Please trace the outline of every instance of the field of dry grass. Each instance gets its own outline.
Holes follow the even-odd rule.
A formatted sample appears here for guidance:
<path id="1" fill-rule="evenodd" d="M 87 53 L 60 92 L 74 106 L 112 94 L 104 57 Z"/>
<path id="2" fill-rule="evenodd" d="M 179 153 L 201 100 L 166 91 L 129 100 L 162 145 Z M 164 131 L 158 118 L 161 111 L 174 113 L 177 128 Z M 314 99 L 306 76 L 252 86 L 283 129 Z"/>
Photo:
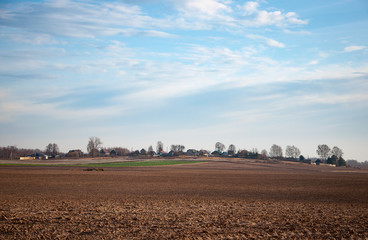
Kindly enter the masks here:
<path id="1" fill-rule="evenodd" d="M 0 239 L 172 239 L 340 239 L 345 238 L 368 239 L 368 171 L 297 164 L 259 162 L 244 160 L 219 160 L 196 164 L 148 167 L 106 168 L 102 171 L 83 171 L 83 167 L 53 166 L 0 166 Z"/>

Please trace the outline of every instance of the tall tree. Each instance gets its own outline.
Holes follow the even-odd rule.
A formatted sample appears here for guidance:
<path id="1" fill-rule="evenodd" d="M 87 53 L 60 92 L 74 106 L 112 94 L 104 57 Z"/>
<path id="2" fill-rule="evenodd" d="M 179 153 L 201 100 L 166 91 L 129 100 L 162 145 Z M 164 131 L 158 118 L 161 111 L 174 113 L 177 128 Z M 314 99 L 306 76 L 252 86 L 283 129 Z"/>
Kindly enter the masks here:
<path id="1" fill-rule="evenodd" d="M 331 155 L 334 155 L 338 158 L 342 157 L 343 153 L 341 149 L 336 146 L 334 146 L 330 152 Z"/>
<path id="2" fill-rule="evenodd" d="M 114 149 L 118 157 L 119 156 L 125 156 L 129 154 L 130 152 L 127 148 L 119 147 L 115 147 Z"/>
<path id="3" fill-rule="evenodd" d="M 329 164 L 337 165 L 337 162 L 338 160 L 337 156 L 333 155 L 330 157 L 328 157 L 326 163 Z"/>
<path id="4" fill-rule="evenodd" d="M 93 157 L 97 156 L 99 152 L 99 148 L 101 147 L 102 143 L 100 139 L 101 138 L 95 137 L 91 137 L 90 136 L 89 141 L 87 145 L 87 150 L 89 154 Z"/>
<path id="5" fill-rule="evenodd" d="M 19 152 L 18 154 L 19 149 L 15 146 L 7 146 L 9 147 L 4 147 L 0 148 L 0 159 L 8 159 L 12 160 L 13 159 L 18 158 L 18 156 Z"/>
<path id="6" fill-rule="evenodd" d="M 258 149 L 256 148 L 252 148 L 251 152 L 254 154 L 258 154 Z"/>
<path id="7" fill-rule="evenodd" d="M 54 156 L 58 154 L 59 152 L 59 148 L 57 144 L 55 143 L 50 143 L 46 146 L 45 153 L 46 155 L 50 156 Z"/>
<path id="8" fill-rule="evenodd" d="M 149 154 L 150 153 L 153 152 L 153 148 L 151 144 L 148 149 Z"/>
<path id="9" fill-rule="evenodd" d="M 345 160 L 341 157 L 340 157 L 337 162 L 337 166 L 346 166 L 347 165 Z"/>
<path id="10" fill-rule="evenodd" d="M 170 149 L 175 152 L 183 152 L 185 148 L 185 146 L 181 145 L 171 145 Z"/>
<path id="11" fill-rule="evenodd" d="M 320 146 L 319 144 L 316 151 L 318 155 L 319 155 L 321 159 L 326 161 L 329 156 L 330 151 L 330 147 L 329 149 L 328 145 L 324 144 L 320 144 Z"/>
<path id="12" fill-rule="evenodd" d="M 59 154 L 59 148 L 57 144 L 55 143 L 53 143 L 52 146 L 52 155 L 54 156 L 58 154 Z"/>
<path id="13" fill-rule="evenodd" d="M 228 153 L 230 154 L 234 154 L 236 152 L 236 148 L 235 145 L 231 144 L 230 144 L 228 148 Z"/>
<path id="14" fill-rule="evenodd" d="M 261 154 L 267 157 L 268 155 L 268 153 L 266 149 L 263 149 L 261 152 Z"/>
<path id="15" fill-rule="evenodd" d="M 50 143 L 46 146 L 45 153 L 45 154 L 51 156 L 53 147 L 52 143 Z"/>
<path id="16" fill-rule="evenodd" d="M 215 145 L 215 150 L 219 152 L 221 152 L 225 149 L 225 145 L 219 142 L 218 141 Z"/>
<path id="17" fill-rule="evenodd" d="M 273 144 L 270 149 L 270 157 L 274 157 L 276 158 L 281 157 L 283 156 L 283 152 L 281 146 L 274 144 Z"/>
<path id="18" fill-rule="evenodd" d="M 179 152 L 183 152 L 185 150 L 185 146 L 183 145 L 178 145 L 178 148 Z"/>
<path id="19" fill-rule="evenodd" d="M 301 152 L 300 151 L 298 147 L 297 149 L 297 147 L 293 145 L 294 146 L 289 146 L 289 144 L 286 148 L 285 152 L 285 156 L 291 158 L 297 159 L 299 157 Z"/>
<path id="20" fill-rule="evenodd" d="M 157 152 L 158 155 L 161 151 L 163 151 L 164 146 L 162 142 L 163 141 L 158 141 L 157 144 L 156 148 Z"/>

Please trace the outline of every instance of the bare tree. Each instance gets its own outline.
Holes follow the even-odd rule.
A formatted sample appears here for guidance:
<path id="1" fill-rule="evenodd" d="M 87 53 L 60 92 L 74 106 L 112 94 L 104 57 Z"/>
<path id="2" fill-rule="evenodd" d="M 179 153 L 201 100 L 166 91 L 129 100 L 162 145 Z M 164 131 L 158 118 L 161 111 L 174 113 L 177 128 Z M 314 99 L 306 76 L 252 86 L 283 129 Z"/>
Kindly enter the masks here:
<path id="1" fill-rule="evenodd" d="M 267 150 L 263 149 L 261 152 L 262 155 L 267 156 L 268 156 L 268 154 Z"/>
<path id="2" fill-rule="evenodd" d="M 347 166 L 355 168 L 364 169 L 368 169 L 368 160 L 367 160 L 363 162 L 359 162 L 356 160 L 347 160 L 346 162 Z"/>
<path id="3" fill-rule="evenodd" d="M 97 156 L 99 152 L 99 148 L 100 148 L 102 144 L 101 140 L 97 137 L 90 137 L 89 140 L 87 147 L 87 150 L 89 154 L 93 157 Z"/>
<path id="4" fill-rule="evenodd" d="M 219 152 L 221 152 L 225 149 L 225 145 L 219 142 L 218 141 L 215 145 L 215 150 Z"/>
<path id="5" fill-rule="evenodd" d="M 270 149 L 270 157 L 274 157 L 276 158 L 281 157 L 283 156 L 283 152 L 281 147 L 275 144 L 273 144 Z"/>
<path id="6" fill-rule="evenodd" d="M 47 155 L 51 156 L 53 147 L 52 143 L 49 143 L 46 147 L 45 151 L 46 155 Z"/>
<path id="7" fill-rule="evenodd" d="M 130 152 L 127 148 L 117 147 L 114 148 L 114 149 L 116 153 L 117 156 L 125 156 L 129 154 Z"/>
<path id="8" fill-rule="evenodd" d="M 12 160 L 19 157 L 19 149 L 15 146 L 10 146 L 6 147 L 0 148 L 0 158 L 3 159 L 8 159 Z"/>
<path id="9" fill-rule="evenodd" d="M 59 152 L 59 148 L 57 144 L 55 143 L 49 143 L 46 147 L 45 151 L 46 155 L 50 156 L 54 156 L 58 154 Z"/>
<path id="10" fill-rule="evenodd" d="M 295 147 L 296 146 L 293 146 L 294 150 L 293 152 L 293 156 L 291 156 L 295 159 L 299 158 L 300 154 L 301 156 L 301 150 L 300 152 L 299 148 Z"/>
<path id="11" fill-rule="evenodd" d="M 183 152 L 185 148 L 185 146 L 181 145 L 171 145 L 171 148 L 170 149 L 175 152 Z"/>
<path id="12" fill-rule="evenodd" d="M 160 141 L 158 141 L 157 144 L 156 148 L 157 152 L 158 155 L 161 151 L 163 151 L 164 146 L 162 142 Z"/>
<path id="13" fill-rule="evenodd" d="M 287 145 L 285 151 L 285 155 L 286 157 L 290 157 L 291 158 L 293 154 L 293 150 L 291 146 Z"/>
<path id="14" fill-rule="evenodd" d="M 251 152 L 254 154 L 258 154 L 258 149 L 256 148 L 252 148 Z"/>
<path id="15" fill-rule="evenodd" d="M 153 148 L 151 144 L 148 149 L 148 152 L 153 152 Z"/>
<path id="16" fill-rule="evenodd" d="M 230 144 L 228 148 L 228 153 L 230 154 L 234 154 L 236 152 L 236 148 L 235 145 L 231 144 Z"/>
<path id="17" fill-rule="evenodd" d="M 59 154 L 59 148 L 57 144 L 55 143 L 53 143 L 52 146 L 52 155 L 54 156 L 58 154 Z"/>
<path id="18" fill-rule="evenodd" d="M 330 149 L 326 144 L 322 144 L 318 145 L 318 146 L 316 151 L 319 156 L 324 160 L 325 160 L 329 157 Z"/>
<path id="19" fill-rule="evenodd" d="M 301 152 L 300 152 L 299 148 L 298 148 L 293 145 L 294 146 L 289 146 L 289 144 L 286 148 L 285 152 L 285 156 L 290 158 L 294 158 L 295 159 L 299 157 Z"/>
<path id="20" fill-rule="evenodd" d="M 183 152 L 185 150 L 185 146 L 183 145 L 178 145 L 178 148 L 179 152 Z"/>
<path id="21" fill-rule="evenodd" d="M 148 149 L 147 155 L 148 154 L 152 156 L 156 153 L 154 151 L 152 145 L 150 145 Z"/>
<path id="22" fill-rule="evenodd" d="M 334 146 L 330 152 L 331 155 L 334 155 L 338 158 L 342 157 L 343 153 L 341 149 L 336 146 Z"/>
<path id="23" fill-rule="evenodd" d="M 171 151 L 178 152 L 177 145 L 171 145 L 170 148 Z"/>

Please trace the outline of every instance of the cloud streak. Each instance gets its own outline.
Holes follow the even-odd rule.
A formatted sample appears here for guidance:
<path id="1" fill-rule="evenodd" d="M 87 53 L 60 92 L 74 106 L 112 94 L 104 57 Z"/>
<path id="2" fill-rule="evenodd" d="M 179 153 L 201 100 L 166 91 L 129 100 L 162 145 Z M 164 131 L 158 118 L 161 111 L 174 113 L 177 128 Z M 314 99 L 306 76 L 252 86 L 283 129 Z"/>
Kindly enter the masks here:
<path id="1" fill-rule="evenodd" d="M 87 2 L 63 1 L 58 2 L 34 3 L 25 3 L 18 7 L 4 10 L 2 15 L 0 24 L 4 26 L 23 29 L 31 32 L 40 33 L 44 36 L 50 35 L 83 38 L 93 38 L 97 36 L 107 36 L 123 34 L 128 36 L 143 33 L 143 35 L 158 37 L 167 37 L 172 35 L 153 30 L 156 27 L 166 25 L 167 21 L 162 19 L 153 18 L 143 13 L 139 7 L 117 3 L 103 3 L 99 5 Z"/>
<path id="2" fill-rule="evenodd" d="M 252 19 L 243 21 L 243 24 L 246 26 L 260 27 L 261 26 L 270 26 L 285 27 L 291 25 L 305 25 L 309 21 L 300 19 L 298 15 L 294 12 L 290 12 L 284 13 L 280 11 L 268 11 L 259 9 L 260 5 L 259 2 L 255 2 L 249 1 L 244 4 L 241 8 L 244 12 L 242 13 L 246 16 L 252 17 Z"/>
<path id="3" fill-rule="evenodd" d="M 49 43 L 56 43 L 50 36 L 61 36 L 77 38 L 93 38 L 99 36 L 106 36 L 121 35 L 128 36 L 141 35 L 151 37 L 158 37 L 163 38 L 175 36 L 168 32 L 178 28 L 195 30 L 216 28 L 220 27 L 233 28 L 237 28 L 242 26 L 251 27 L 271 26 L 282 27 L 286 27 L 290 25 L 302 25 L 308 22 L 305 20 L 301 20 L 296 13 L 292 12 L 283 13 L 280 11 L 270 11 L 260 10 L 260 4 L 257 2 L 246 2 L 242 10 L 245 13 L 238 12 L 240 8 L 228 1 L 207 0 L 203 1 L 186 0 L 175 3 L 177 13 L 171 16 L 151 17 L 137 5 L 130 5 L 118 2 L 114 2 L 97 4 L 87 1 L 83 2 L 71 1 L 44 2 L 24 3 L 15 7 L 8 7 L 3 10 L 0 16 L 0 25 L 5 27 L 22 29 L 33 34 L 33 43 L 38 44 L 43 43 L 49 39 Z M 243 14 L 247 15 L 247 19 L 243 19 Z M 16 35 L 12 37 L 20 40 Z M 35 33 L 39 33 L 38 37 Z"/>
<path id="4" fill-rule="evenodd" d="M 246 37 L 250 39 L 261 40 L 267 45 L 271 47 L 284 48 L 285 46 L 284 44 L 273 39 L 258 35 L 250 34 L 246 36 Z"/>
<path id="5" fill-rule="evenodd" d="M 366 46 L 358 46 L 352 45 L 354 46 L 349 46 L 344 48 L 344 52 L 349 52 L 358 51 L 366 49 Z"/>

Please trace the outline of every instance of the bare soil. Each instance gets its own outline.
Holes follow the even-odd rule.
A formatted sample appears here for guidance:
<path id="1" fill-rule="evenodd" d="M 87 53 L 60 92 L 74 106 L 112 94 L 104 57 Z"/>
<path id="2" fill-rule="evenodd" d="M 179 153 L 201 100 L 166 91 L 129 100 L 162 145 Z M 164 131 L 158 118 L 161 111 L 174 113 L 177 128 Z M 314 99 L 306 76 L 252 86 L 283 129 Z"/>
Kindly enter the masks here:
<path id="1" fill-rule="evenodd" d="M 0 166 L 0 239 L 368 239 L 368 171 L 298 164 L 260 162 L 247 160 L 219 160 L 206 163 L 153 167 L 105 168 L 101 171 L 84 171 L 83 167 L 51 166 L 47 167 L 33 166 Z"/>

